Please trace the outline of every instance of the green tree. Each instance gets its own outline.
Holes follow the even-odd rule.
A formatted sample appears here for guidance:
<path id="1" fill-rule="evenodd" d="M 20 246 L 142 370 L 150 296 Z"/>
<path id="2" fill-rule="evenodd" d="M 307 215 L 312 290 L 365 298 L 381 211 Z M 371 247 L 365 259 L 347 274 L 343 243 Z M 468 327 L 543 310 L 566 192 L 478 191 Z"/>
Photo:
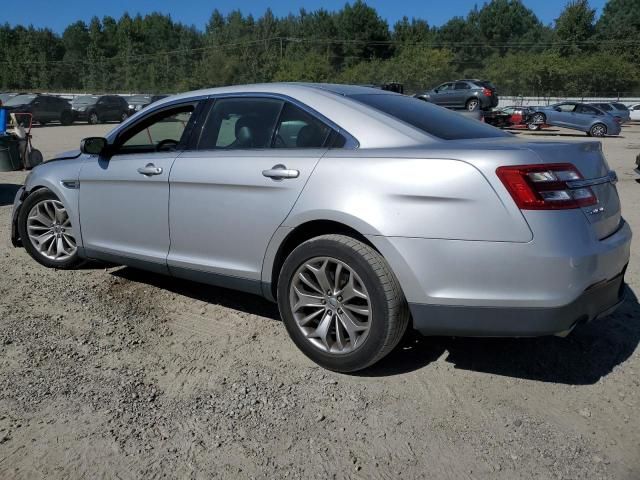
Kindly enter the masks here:
<path id="1" fill-rule="evenodd" d="M 593 50 L 593 46 L 588 42 L 592 40 L 593 35 L 595 31 L 595 9 L 590 8 L 588 0 L 571 0 L 560 15 L 555 22 L 555 31 L 560 42 L 558 50 L 564 56 L 573 55 Z"/>

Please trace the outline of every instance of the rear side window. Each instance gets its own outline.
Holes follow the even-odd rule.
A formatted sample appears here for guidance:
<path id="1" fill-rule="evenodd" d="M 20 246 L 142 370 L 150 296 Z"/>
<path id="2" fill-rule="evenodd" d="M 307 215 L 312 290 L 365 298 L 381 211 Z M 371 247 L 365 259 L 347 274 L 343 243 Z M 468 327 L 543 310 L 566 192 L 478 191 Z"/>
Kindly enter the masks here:
<path id="1" fill-rule="evenodd" d="M 628 110 L 628 107 L 626 105 L 619 103 L 614 103 L 612 104 L 616 109 L 621 110 Z"/>
<path id="2" fill-rule="evenodd" d="M 471 88 L 468 83 L 464 82 L 457 82 L 455 85 L 455 89 L 458 90 L 464 90 L 469 89 Z"/>
<path id="3" fill-rule="evenodd" d="M 597 109 L 590 106 L 584 105 L 578 105 L 576 108 L 575 112 L 577 113 L 593 115 L 597 115 L 600 113 Z"/>
<path id="4" fill-rule="evenodd" d="M 263 98 L 229 98 L 216 100 L 204 125 L 198 147 L 200 149 L 237 149 L 266 148 L 270 147 L 278 118 L 284 102 L 279 100 Z"/>
<path id="5" fill-rule="evenodd" d="M 331 129 L 317 119 L 301 109 L 289 103 L 286 103 L 281 113 L 273 143 L 274 148 L 320 148 L 324 146 L 330 133 Z"/>
<path id="6" fill-rule="evenodd" d="M 473 119 L 467 118 L 460 114 L 418 99 L 401 95 L 387 94 L 359 94 L 349 97 L 355 100 L 404 122 L 432 136 L 445 140 L 471 139 L 480 138 L 503 137 L 512 135 Z"/>

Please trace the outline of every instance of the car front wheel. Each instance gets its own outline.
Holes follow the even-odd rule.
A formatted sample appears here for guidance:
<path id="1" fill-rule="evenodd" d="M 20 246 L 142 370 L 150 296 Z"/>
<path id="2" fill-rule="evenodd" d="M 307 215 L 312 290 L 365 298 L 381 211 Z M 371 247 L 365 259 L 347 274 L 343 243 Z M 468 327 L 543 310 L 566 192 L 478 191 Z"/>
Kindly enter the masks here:
<path id="1" fill-rule="evenodd" d="M 35 192 L 28 196 L 21 207 L 18 219 L 18 227 L 21 240 L 23 245 L 29 254 L 38 262 L 46 267 L 62 269 L 70 269 L 79 265 L 81 261 L 78 255 L 77 247 L 69 215 L 61 201 L 49 190 L 43 189 Z"/>
<path id="2" fill-rule="evenodd" d="M 408 306 L 397 280 L 383 257 L 369 245 L 350 237 L 341 235 L 325 235 L 304 242 L 293 251 L 285 261 L 278 282 L 278 304 L 284 323 L 291 338 L 304 354 L 322 367 L 339 372 L 352 372 L 366 368 L 384 357 L 398 344 L 407 327 L 409 319 Z"/>
<path id="3" fill-rule="evenodd" d="M 98 124 L 100 119 L 99 118 L 97 113 L 95 112 L 90 112 L 88 116 L 88 123 L 93 125 Z"/>

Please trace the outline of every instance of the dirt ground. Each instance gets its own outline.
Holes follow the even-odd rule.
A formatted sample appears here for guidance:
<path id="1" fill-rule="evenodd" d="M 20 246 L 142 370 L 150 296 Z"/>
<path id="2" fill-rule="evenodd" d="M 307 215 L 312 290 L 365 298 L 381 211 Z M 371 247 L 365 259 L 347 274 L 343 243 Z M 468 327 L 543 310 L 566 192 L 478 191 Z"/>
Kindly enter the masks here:
<path id="1" fill-rule="evenodd" d="M 401 347 L 375 367 L 355 375 L 334 374 L 318 367 L 301 355 L 288 338 L 275 306 L 257 297 L 158 276 L 122 267 L 93 266 L 71 272 L 47 270 L 30 259 L 23 249 L 12 249 L 9 239 L 11 200 L 25 173 L 0 174 L 0 479 L 159 478 L 415 478 L 454 479 L 496 478 L 581 479 L 585 478 L 640 479 L 640 310 L 636 298 L 640 292 L 640 266 L 636 239 L 627 276 L 629 299 L 612 317 L 581 327 L 566 338 L 512 339 L 423 338 L 408 334 Z M 640 125 L 624 127 L 622 136 L 602 141 L 610 164 L 618 173 L 624 215 L 636 233 L 640 233 L 640 185 L 634 181 L 633 162 L 640 149 Z M 76 147 L 82 137 L 102 134 L 113 126 L 36 127 L 33 142 L 47 155 Z M 521 137 L 581 140 L 586 136 L 561 129 L 543 133 L 521 133 Z"/>

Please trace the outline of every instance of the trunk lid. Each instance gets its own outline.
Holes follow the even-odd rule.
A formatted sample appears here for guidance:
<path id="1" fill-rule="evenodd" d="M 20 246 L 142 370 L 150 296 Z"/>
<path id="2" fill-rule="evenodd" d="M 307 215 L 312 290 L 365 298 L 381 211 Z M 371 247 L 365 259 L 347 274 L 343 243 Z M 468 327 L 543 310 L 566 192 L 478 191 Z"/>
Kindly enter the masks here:
<path id="1" fill-rule="evenodd" d="M 576 166 L 584 178 L 583 182 L 578 181 L 572 182 L 574 187 L 590 187 L 597 199 L 596 204 L 581 208 L 587 220 L 592 226 L 598 239 L 602 239 L 614 233 L 619 227 L 621 219 L 621 206 L 617 190 L 615 186 L 617 179 L 615 172 L 611 171 L 602 152 L 601 144 L 596 141 L 591 142 L 529 142 L 528 147 L 538 155 L 543 163 L 570 163 Z"/>

